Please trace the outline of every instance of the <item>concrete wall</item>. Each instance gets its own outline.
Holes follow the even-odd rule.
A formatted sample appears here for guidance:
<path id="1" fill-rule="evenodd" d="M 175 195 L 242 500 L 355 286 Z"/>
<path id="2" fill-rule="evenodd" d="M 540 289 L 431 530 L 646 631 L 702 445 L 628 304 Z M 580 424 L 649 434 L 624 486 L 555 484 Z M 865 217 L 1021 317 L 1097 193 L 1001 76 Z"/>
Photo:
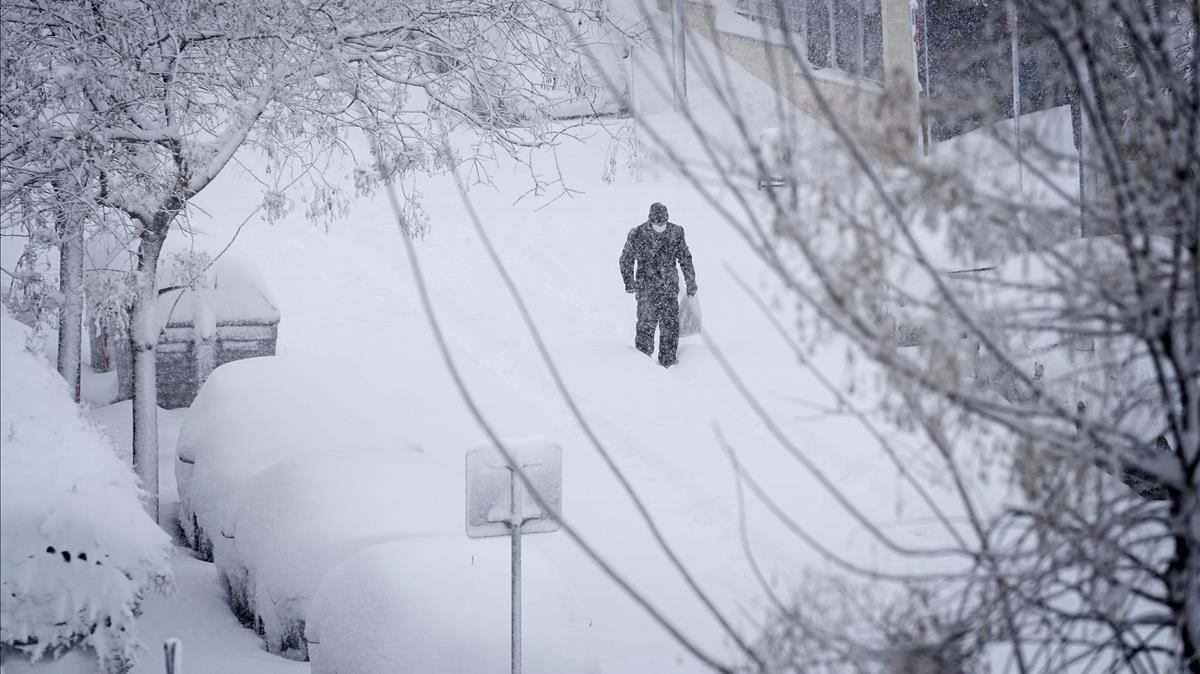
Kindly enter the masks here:
<path id="1" fill-rule="evenodd" d="M 915 67 L 908 0 L 881 0 L 885 81 L 883 86 L 867 81 L 859 81 L 847 72 L 814 71 L 816 88 L 840 120 L 870 142 L 887 151 L 914 152 L 918 149 Z M 757 38 L 726 31 L 717 27 L 717 12 L 732 12 L 732 0 L 686 0 L 685 5 L 685 22 L 689 31 L 706 37 L 734 61 L 781 94 L 796 107 L 823 123 L 828 121 L 819 108 L 812 89 L 786 46 L 769 43 Z M 672 0 L 657 0 L 658 9 L 670 14 Z"/>
<path id="2" fill-rule="evenodd" d="M 167 409 L 190 406 L 208 375 L 217 366 L 240 359 L 276 355 L 277 324 L 269 322 L 258 323 L 217 323 L 215 339 L 198 342 L 192 323 L 174 323 L 167 326 L 160 335 L 156 350 L 156 370 L 159 407 Z"/>
<path id="3" fill-rule="evenodd" d="M 885 75 L 885 96 L 882 103 L 888 122 L 889 134 L 895 134 L 896 145 L 918 151 L 919 140 L 918 127 L 919 123 L 917 89 L 916 60 L 913 42 L 912 13 L 909 0 L 881 0 L 883 43 L 883 56 Z"/>

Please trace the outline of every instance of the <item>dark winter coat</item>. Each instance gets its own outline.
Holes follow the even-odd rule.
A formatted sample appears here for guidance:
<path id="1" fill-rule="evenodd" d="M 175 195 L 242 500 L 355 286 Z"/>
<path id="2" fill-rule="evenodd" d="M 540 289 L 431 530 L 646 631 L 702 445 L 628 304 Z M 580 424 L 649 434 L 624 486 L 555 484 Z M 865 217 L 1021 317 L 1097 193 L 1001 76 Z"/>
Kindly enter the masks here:
<path id="1" fill-rule="evenodd" d="M 630 230 L 619 263 L 626 290 L 644 294 L 679 294 L 679 279 L 676 264 L 682 269 L 688 293 L 695 293 L 697 288 L 692 258 L 686 242 L 683 228 L 669 221 L 663 233 L 656 232 L 648 221 Z"/>

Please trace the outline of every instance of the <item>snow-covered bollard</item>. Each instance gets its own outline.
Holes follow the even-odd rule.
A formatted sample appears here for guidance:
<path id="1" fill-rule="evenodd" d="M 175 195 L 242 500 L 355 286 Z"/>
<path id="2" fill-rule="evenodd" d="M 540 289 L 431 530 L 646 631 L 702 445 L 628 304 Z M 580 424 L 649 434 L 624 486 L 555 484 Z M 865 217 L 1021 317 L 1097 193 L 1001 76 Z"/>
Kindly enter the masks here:
<path id="1" fill-rule="evenodd" d="M 217 321 L 213 303 L 212 291 L 206 288 L 196 288 L 193 292 L 195 296 L 193 300 L 194 309 L 193 322 L 193 349 L 195 361 L 195 380 L 198 384 L 202 384 L 216 367 L 217 353 Z"/>
<path id="2" fill-rule="evenodd" d="M 509 662 L 509 586 L 504 581 L 509 568 L 508 541 L 502 538 L 480 541 L 469 540 L 459 537 L 417 539 L 374 546 L 352 557 L 327 574 L 311 606 L 306 631 L 313 674 L 371 674 L 377 672 L 505 672 Z M 528 574 L 538 582 L 527 586 L 524 601 L 524 668 L 531 674 L 581 674 L 598 672 L 598 664 L 588 661 L 587 624 L 571 601 L 572 591 L 546 552 L 554 547 L 552 537 L 527 540 L 523 563 Z"/>
<path id="3" fill-rule="evenodd" d="M 183 674 L 182 657 L 182 643 L 180 639 L 176 638 L 169 638 L 163 643 L 166 670 L 166 674 Z"/>

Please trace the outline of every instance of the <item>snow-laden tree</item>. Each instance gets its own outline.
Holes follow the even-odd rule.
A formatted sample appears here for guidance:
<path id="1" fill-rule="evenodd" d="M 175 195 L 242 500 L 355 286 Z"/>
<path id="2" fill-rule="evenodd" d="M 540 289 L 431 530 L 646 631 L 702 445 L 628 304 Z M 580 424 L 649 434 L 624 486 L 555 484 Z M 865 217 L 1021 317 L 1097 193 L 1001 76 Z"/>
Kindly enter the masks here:
<path id="1" fill-rule="evenodd" d="M 170 538 L 143 511 L 135 476 L 108 438 L 86 419 L 44 361 L 26 348 L 31 333 L 0 307 L 0 362 L 6 381 L 0 392 L 0 425 L 7 430 L 0 454 L 0 548 L 0 653 L 7 671 L 33 671 L 97 671 L 113 674 L 128 672 L 146 650 L 137 633 L 140 607 L 149 594 L 167 591 L 172 585 Z"/>
<path id="2" fill-rule="evenodd" d="M 0 235 L 15 241 L 23 241 L 22 252 L 12 269 L 3 269 L 7 287 L 4 296 L 9 308 L 26 323 L 37 328 L 37 334 L 52 333 L 57 335 L 56 361 L 59 372 L 68 383 L 77 403 L 80 399 L 85 312 L 94 319 L 104 314 L 86 309 L 87 304 L 113 305 L 119 300 L 110 277 L 128 275 L 115 267 L 126 268 L 111 251 L 97 255 L 96 241 L 119 241 L 122 236 L 128 238 L 126 219 L 115 213 L 106 213 L 91 203 L 86 172 L 64 167 L 39 181 L 27 183 L 14 190 L 5 189 L 0 217 Z M 131 387 L 126 386 L 122 400 L 132 397 Z"/>
<path id="3" fill-rule="evenodd" d="M 358 192 L 368 192 L 411 171 L 429 171 L 552 141 L 563 127 L 548 122 L 550 108 L 586 90 L 578 29 L 581 22 L 603 20 L 603 4 L 491 0 L 275 0 L 268 2 L 58 2 L 36 0 L 2 6 L 0 119 L 3 198 L 7 203 L 51 186 L 71 191 L 68 202 L 121 215 L 135 231 L 136 251 L 129 334 L 134 376 L 133 459 L 146 490 L 157 500 L 157 435 L 155 410 L 156 272 L 164 240 L 193 199 L 245 147 L 261 152 L 279 185 L 300 183 L 311 188 L 304 198 L 311 218 L 337 216 L 348 200 L 335 178 L 321 175 L 322 159 L 334 153 L 352 153 L 354 134 L 368 135 L 375 155 L 360 162 L 353 181 Z M 280 216 L 293 202 L 281 187 L 264 189 L 263 210 L 268 218 Z M 448 135 L 473 132 L 478 140 L 463 154 L 447 158 L 443 150 Z M 415 200 L 406 203 L 406 226 L 413 235 L 425 226 Z M 63 175 L 87 177 L 68 182 Z"/>
<path id="4" fill-rule="evenodd" d="M 977 26 L 959 25 L 964 50 L 939 62 L 934 88 L 959 86 L 954 95 L 923 104 L 920 121 L 941 120 L 947 129 L 984 128 L 920 152 L 917 130 L 882 127 L 897 105 L 914 105 L 890 94 L 903 71 L 887 72 L 883 89 L 861 86 L 857 106 L 826 98 L 796 32 L 763 39 L 785 43 L 800 84 L 776 81 L 776 91 L 807 85 L 828 133 L 819 133 L 781 94 L 775 106 L 746 105 L 718 51 L 690 50 L 688 72 L 711 87 L 737 135 L 708 133 L 714 118 L 687 113 L 699 152 L 722 169 L 715 180 L 678 141 L 664 143 L 650 123 L 646 133 L 774 271 L 787 312 L 747 290 L 796 348 L 796 354 L 878 441 L 879 461 L 896 469 L 924 515 L 937 523 L 938 534 L 917 541 L 880 529 L 849 499 L 841 500 L 882 552 L 872 565 L 817 547 L 821 555 L 872 589 L 842 579 L 815 579 L 790 597 L 763 583 L 777 604 L 756 656 L 772 671 L 963 671 L 1001 660 L 1017 671 L 1200 671 L 1200 102 L 1198 6 L 1195 2 L 1122 0 L 1014 0 L 1016 14 L 1042 49 L 1036 75 L 1070 104 L 1023 120 L 1018 144 L 1007 96 L 1011 45 L 1001 19 L 995 41 Z M 807 355 L 834 338 L 845 344 L 848 382 L 821 379 Z M 748 495 L 804 538 L 805 513 L 787 512 L 736 462 Z M 740 388 L 781 443 L 815 474 L 820 469 L 757 402 L 758 392 Z"/>
<path id="5" fill-rule="evenodd" d="M 28 322 L 40 328 L 52 326 L 57 334 L 56 358 L 58 370 L 68 384 L 77 403 L 80 398 L 82 341 L 84 336 L 85 274 L 87 253 L 85 242 L 89 232 L 98 233 L 105 230 L 96 220 L 89 204 L 77 198 L 88 191 L 80 186 L 81 175 L 66 169 L 41 185 L 25 187 L 19 199 L 10 199 L 3 211 L 1 235 L 26 241 L 17 269 L 10 271 L 8 304 Z"/>

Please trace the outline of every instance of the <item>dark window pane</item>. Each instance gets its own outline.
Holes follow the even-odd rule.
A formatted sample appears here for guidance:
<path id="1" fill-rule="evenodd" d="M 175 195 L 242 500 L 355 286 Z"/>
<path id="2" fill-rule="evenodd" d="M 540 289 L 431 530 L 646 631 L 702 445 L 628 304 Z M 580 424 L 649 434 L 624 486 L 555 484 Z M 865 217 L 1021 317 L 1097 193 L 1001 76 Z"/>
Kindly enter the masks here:
<path id="1" fill-rule="evenodd" d="M 807 0 L 808 16 L 808 59 L 813 68 L 827 68 L 831 66 L 829 55 L 830 42 L 829 19 L 829 3 L 825 0 Z"/>
<path id="2" fill-rule="evenodd" d="M 849 73 L 857 73 L 858 68 L 859 40 L 858 31 L 859 27 L 858 20 L 859 10 L 857 0 L 839 0 L 834 3 L 836 43 L 836 54 L 837 68 Z"/>
<path id="3" fill-rule="evenodd" d="M 738 0 L 735 6 L 736 11 L 743 16 L 772 28 L 787 30 L 793 32 L 801 32 L 803 25 L 803 17 L 802 13 L 804 0 Z"/>
<path id="4" fill-rule="evenodd" d="M 884 79 L 882 17 L 880 0 L 866 0 L 863 4 L 864 17 L 863 28 L 863 60 L 864 76 L 868 79 L 881 83 Z"/>
<path id="5" fill-rule="evenodd" d="M 814 69 L 834 68 L 879 82 L 883 80 L 881 0 L 736 0 L 735 9 L 739 14 L 764 25 L 807 35 L 807 59 Z M 831 56 L 831 44 L 835 53 Z"/>

